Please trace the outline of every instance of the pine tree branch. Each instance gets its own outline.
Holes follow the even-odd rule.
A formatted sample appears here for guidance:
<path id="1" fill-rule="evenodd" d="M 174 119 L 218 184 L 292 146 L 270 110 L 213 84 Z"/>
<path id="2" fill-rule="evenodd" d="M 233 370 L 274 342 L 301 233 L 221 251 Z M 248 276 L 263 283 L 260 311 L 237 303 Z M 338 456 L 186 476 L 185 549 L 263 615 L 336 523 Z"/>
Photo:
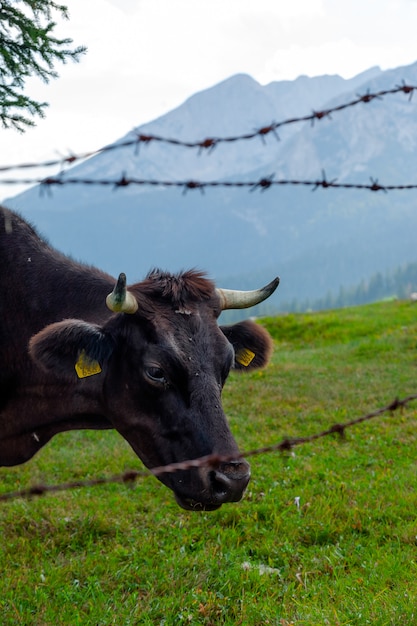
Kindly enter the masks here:
<path id="1" fill-rule="evenodd" d="M 21 10 L 13 0 L 0 2 L 0 122 L 4 128 L 14 128 L 23 132 L 27 126 L 34 126 L 33 116 L 44 117 L 47 103 L 34 100 L 24 94 L 25 80 L 31 76 L 36 76 L 46 83 L 59 76 L 55 68 L 56 63 L 65 63 L 69 60 L 77 62 L 86 51 L 85 46 L 70 47 L 73 42 L 71 38 L 56 38 L 53 33 L 57 23 L 52 20 L 53 12 L 58 12 L 64 19 L 68 19 L 67 7 L 50 0 L 21 0 L 20 4 L 25 6 L 25 10 Z"/>

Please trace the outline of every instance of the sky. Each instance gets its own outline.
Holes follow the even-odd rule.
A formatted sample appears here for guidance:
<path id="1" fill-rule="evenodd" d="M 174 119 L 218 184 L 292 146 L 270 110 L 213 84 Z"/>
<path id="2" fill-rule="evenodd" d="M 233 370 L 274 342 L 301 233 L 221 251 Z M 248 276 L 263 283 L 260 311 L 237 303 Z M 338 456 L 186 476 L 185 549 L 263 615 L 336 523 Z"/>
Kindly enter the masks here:
<path id="1" fill-rule="evenodd" d="M 49 103 L 45 119 L 37 119 L 35 128 L 24 133 L 0 128 L 0 166 L 59 158 L 94 150 L 124 135 L 136 126 L 154 119 L 178 106 L 193 94 L 238 73 L 247 73 L 262 84 L 280 80 L 292 80 L 303 74 L 310 76 L 337 74 L 349 78 L 373 66 L 389 69 L 417 61 L 417 43 L 415 28 L 417 21 L 417 0 L 87 0 L 61 0 L 69 9 L 70 20 L 58 20 L 55 34 L 73 39 L 75 45 L 87 45 L 88 51 L 79 62 L 55 66 L 61 76 L 47 84 L 33 78 L 26 83 L 26 91 L 31 97 Z M 19 192 L 23 187 L 1 185 L 1 178 L 45 175 L 39 170 L 16 171 L 0 174 L 0 201 Z"/>

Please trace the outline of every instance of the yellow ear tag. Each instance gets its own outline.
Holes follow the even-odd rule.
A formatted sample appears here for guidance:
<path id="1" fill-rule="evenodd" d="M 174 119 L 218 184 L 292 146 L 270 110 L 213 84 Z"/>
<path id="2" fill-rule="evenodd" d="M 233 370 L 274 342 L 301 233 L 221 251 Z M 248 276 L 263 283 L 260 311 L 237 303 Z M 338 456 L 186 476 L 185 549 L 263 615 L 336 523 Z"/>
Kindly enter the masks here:
<path id="1" fill-rule="evenodd" d="M 80 354 L 78 360 L 75 365 L 75 369 L 78 377 L 81 378 L 89 377 L 90 376 L 101 373 L 102 370 L 99 363 L 97 361 L 89 359 L 84 350 Z"/>
<path id="2" fill-rule="evenodd" d="M 237 352 L 235 356 L 237 362 L 246 367 L 251 363 L 255 356 L 255 353 L 254 353 L 250 350 L 246 348 L 243 348 Z"/>

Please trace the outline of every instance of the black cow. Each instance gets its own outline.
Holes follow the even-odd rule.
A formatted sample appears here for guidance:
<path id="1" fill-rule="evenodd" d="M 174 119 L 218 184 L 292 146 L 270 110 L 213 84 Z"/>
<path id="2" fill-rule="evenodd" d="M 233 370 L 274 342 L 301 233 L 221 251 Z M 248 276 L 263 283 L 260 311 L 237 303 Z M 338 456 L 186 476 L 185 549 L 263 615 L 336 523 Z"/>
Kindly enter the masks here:
<path id="1" fill-rule="evenodd" d="M 213 454 L 231 456 L 230 462 L 162 475 L 160 481 L 173 490 L 179 504 L 185 509 L 214 510 L 226 502 L 239 501 L 250 478 L 249 464 L 238 456 L 238 448 L 230 432 L 221 404 L 221 391 L 231 368 L 248 371 L 265 365 L 269 359 L 272 342 L 267 332 L 251 321 L 218 327 L 217 318 L 223 309 L 250 307 L 268 297 L 278 285 L 278 278 L 260 291 L 238 292 L 219 289 L 199 271 L 188 271 L 174 276 L 155 269 L 141 282 L 127 288 L 124 273 L 117 281 L 99 270 L 73 261 L 52 248 L 17 214 L 0 207 L 0 465 L 11 466 L 26 462 L 56 433 L 76 429 L 117 429 L 148 468 Z"/>

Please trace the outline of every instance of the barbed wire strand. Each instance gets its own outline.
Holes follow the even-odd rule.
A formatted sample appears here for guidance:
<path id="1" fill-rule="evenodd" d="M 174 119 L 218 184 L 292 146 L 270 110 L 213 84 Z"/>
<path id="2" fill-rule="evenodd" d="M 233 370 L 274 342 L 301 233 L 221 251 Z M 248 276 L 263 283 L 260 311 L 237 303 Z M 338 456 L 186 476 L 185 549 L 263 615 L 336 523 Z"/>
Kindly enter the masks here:
<path id="1" fill-rule="evenodd" d="M 348 108 L 353 107 L 361 103 L 366 104 L 384 97 L 402 92 L 411 98 L 417 86 L 409 85 L 404 82 L 390 89 L 381 90 L 374 93 L 369 92 L 358 96 L 354 99 L 336 106 L 321 110 L 305 115 L 267 124 L 253 131 L 244 134 L 221 137 L 207 137 L 201 140 L 191 141 L 186 141 L 176 138 L 169 138 L 154 134 L 131 131 L 135 136 L 131 139 L 106 145 L 98 149 L 89 151 L 79 154 L 74 154 L 56 159 L 51 159 L 41 162 L 31 162 L 0 166 L 0 172 L 18 169 L 29 169 L 33 168 L 72 165 L 77 162 L 102 153 L 133 146 L 148 145 L 153 142 L 194 149 L 198 148 L 200 154 L 204 149 L 210 154 L 218 144 L 251 140 L 259 136 L 265 143 L 265 138 L 271 134 L 279 140 L 277 130 L 282 127 L 299 123 L 320 121 L 325 118 L 331 118 L 331 114 L 343 111 Z"/>
<path id="2" fill-rule="evenodd" d="M 330 428 L 315 434 L 303 437 L 285 438 L 279 443 L 261 447 L 233 455 L 223 455 L 213 454 L 193 459 L 161 466 L 148 470 L 130 470 L 123 473 L 105 477 L 83 480 L 72 481 L 54 485 L 39 484 L 25 489 L 0 494 L 0 502 L 4 502 L 22 498 L 26 499 L 47 494 L 75 489 L 93 487 L 101 485 L 118 483 L 131 484 L 140 478 L 144 478 L 153 475 L 158 477 L 164 474 L 188 470 L 205 466 L 216 468 L 222 463 L 226 463 L 239 458 L 247 458 L 277 452 L 289 451 L 300 445 L 313 442 L 319 439 L 336 433 L 343 438 L 347 429 L 353 426 L 363 423 L 388 412 L 392 413 L 403 408 L 411 402 L 417 399 L 417 393 L 401 399 L 396 398 L 386 406 L 362 416 L 343 423 L 335 423 Z"/>
<path id="3" fill-rule="evenodd" d="M 321 179 L 311 180 L 281 179 L 275 180 L 272 176 L 260 178 L 256 181 L 198 181 L 194 180 L 182 181 L 165 181 L 161 180 L 129 178 L 124 175 L 117 179 L 64 178 L 59 176 L 40 179 L 0 179 L 0 184 L 5 185 L 19 184 L 24 185 L 41 185 L 41 190 L 55 186 L 74 185 L 99 186 L 109 186 L 115 189 L 131 186 L 145 186 L 175 188 L 182 188 L 184 193 L 188 191 L 199 190 L 203 193 L 206 188 L 246 188 L 252 191 L 258 190 L 265 191 L 274 186 L 300 186 L 311 187 L 314 192 L 317 188 L 325 189 L 333 188 L 347 190 L 351 189 L 377 191 L 409 190 L 417 189 L 417 183 L 384 185 L 379 183 L 377 179 L 370 178 L 370 184 L 348 182 L 338 183 L 337 179 L 327 180 L 325 176 Z"/>

